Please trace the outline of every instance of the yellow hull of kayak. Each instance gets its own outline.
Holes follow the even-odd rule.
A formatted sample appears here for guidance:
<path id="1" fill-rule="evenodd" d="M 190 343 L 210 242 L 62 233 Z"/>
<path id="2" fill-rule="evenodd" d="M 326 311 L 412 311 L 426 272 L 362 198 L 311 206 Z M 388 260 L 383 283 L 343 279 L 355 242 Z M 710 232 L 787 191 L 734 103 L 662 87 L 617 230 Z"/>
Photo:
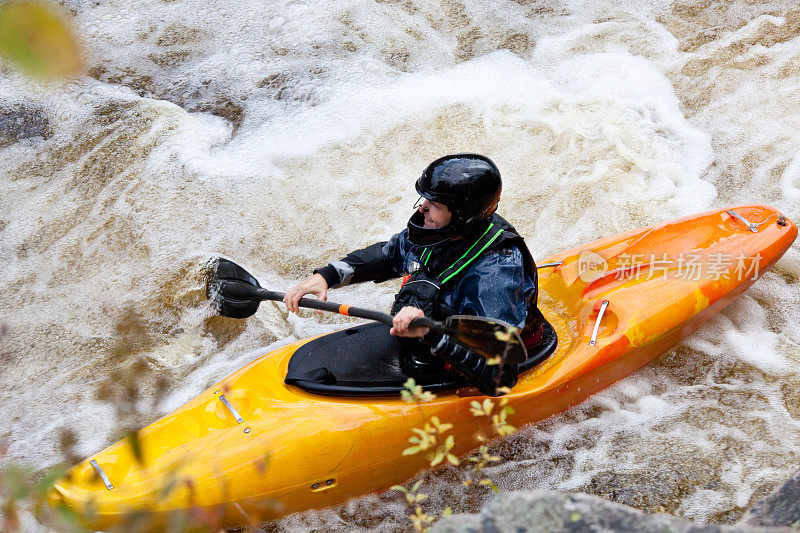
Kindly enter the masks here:
<path id="1" fill-rule="evenodd" d="M 82 513 L 87 524 L 100 530 L 119 523 L 130 513 L 144 510 L 160 521 L 176 510 L 199 509 L 212 514 L 222 525 L 233 526 L 269 520 L 297 511 L 326 507 L 403 482 L 428 465 L 422 454 L 402 456 L 414 427 L 422 427 L 426 416 L 452 423 L 456 456 L 478 447 L 478 437 L 493 437 L 487 418 L 473 416 L 468 407 L 475 398 L 446 392 L 419 407 L 405 403 L 399 398 L 351 398 L 316 396 L 283 382 L 290 356 L 305 340 L 272 351 L 213 386 L 176 411 L 138 432 L 143 461 L 137 462 L 127 441 L 120 441 L 72 468 L 52 489 L 50 504 L 64 504 Z M 571 407 L 657 358 L 743 292 L 789 248 L 797 234 L 797 227 L 769 206 L 745 206 L 695 215 L 614 236 L 558 254 L 542 262 L 562 262 L 540 270 L 540 307 L 559 335 L 556 354 L 524 375 L 506 398 L 515 411 L 508 421 L 515 426 L 536 422 Z M 90 460 L 95 462 L 113 488 L 108 489 Z M 222 395 L 241 418 L 241 424 L 221 399 Z M 609 302 L 596 327 L 602 302 Z M 596 343 L 589 343 L 596 328 Z"/>

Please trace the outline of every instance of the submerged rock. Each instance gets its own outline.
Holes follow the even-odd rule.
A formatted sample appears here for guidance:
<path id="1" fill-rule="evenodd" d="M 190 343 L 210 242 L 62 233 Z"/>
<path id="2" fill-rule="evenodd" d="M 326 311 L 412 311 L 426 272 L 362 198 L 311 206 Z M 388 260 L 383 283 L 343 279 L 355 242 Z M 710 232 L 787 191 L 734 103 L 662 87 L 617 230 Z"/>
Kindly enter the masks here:
<path id="1" fill-rule="evenodd" d="M 22 139 L 38 137 L 46 139 L 52 135 L 48 119 L 42 111 L 21 106 L 14 106 L 8 107 L 0 106 L 0 148 L 7 146 Z"/>
<path id="2" fill-rule="evenodd" d="M 229 93 L 229 88 L 219 83 L 206 81 L 197 86 L 185 81 L 165 87 L 161 86 L 158 75 L 148 70 L 141 71 L 131 67 L 116 69 L 100 64 L 89 68 L 88 75 L 101 82 L 126 86 L 144 98 L 153 98 L 168 101 L 177 105 L 189 112 L 209 113 L 220 117 L 230 122 L 235 130 L 242 124 L 245 115 L 244 102 L 245 98 Z M 148 59 L 162 68 L 172 68 L 191 58 L 191 52 L 186 50 L 171 50 L 147 55 Z"/>
<path id="3" fill-rule="evenodd" d="M 800 527 L 800 470 L 770 494 L 751 507 L 746 513 L 739 524 L 758 526 L 783 526 L 792 527 L 796 532 Z"/>
<path id="4" fill-rule="evenodd" d="M 490 533 L 513 532 L 534 532 L 563 533 L 606 531 L 626 532 L 630 531 L 668 533 L 705 533 L 722 532 L 731 533 L 792 531 L 788 528 L 763 528 L 756 525 L 744 525 L 726 526 L 700 524 L 665 514 L 648 514 L 626 506 L 609 502 L 599 497 L 580 493 L 565 493 L 542 491 L 519 491 L 500 495 L 483 509 L 481 513 L 472 515 L 459 514 L 443 519 L 431 528 L 433 533 L 480 532 Z"/>

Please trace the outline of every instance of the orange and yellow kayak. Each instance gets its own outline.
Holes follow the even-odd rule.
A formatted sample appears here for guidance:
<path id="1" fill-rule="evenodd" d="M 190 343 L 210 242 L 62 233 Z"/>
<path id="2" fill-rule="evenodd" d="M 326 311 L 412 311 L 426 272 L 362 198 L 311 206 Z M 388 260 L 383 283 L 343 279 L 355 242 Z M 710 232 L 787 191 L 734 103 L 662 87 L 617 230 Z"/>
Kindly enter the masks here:
<path id="1" fill-rule="evenodd" d="M 269 520 L 297 511 L 327 507 L 404 482 L 429 464 L 422 454 L 403 456 L 413 430 L 434 417 L 453 424 L 454 454 L 463 455 L 479 445 L 476 436 L 491 434 L 487 418 L 473 416 L 469 407 L 475 398 L 448 391 L 421 405 L 408 404 L 399 397 L 334 397 L 315 395 L 283 382 L 291 355 L 310 338 L 273 350 L 212 387 L 171 414 L 139 431 L 140 458 L 136 459 L 127 441 L 120 441 L 75 466 L 55 484 L 49 502 L 75 508 L 90 526 L 101 530 L 121 522 L 130 513 L 145 511 L 161 521 L 177 510 L 200 509 L 214 513 L 221 525 L 232 526 Z M 753 205 L 698 214 L 610 237 L 549 257 L 540 264 L 540 308 L 558 332 L 557 352 L 523 376 L 506 398 L 515 411 L 508 419 L 515 427 L 535 422 L 571 407 L 658 357 L 737 297 L 778 260 L 796 239 L 797 227 L 772 207 Z"/>

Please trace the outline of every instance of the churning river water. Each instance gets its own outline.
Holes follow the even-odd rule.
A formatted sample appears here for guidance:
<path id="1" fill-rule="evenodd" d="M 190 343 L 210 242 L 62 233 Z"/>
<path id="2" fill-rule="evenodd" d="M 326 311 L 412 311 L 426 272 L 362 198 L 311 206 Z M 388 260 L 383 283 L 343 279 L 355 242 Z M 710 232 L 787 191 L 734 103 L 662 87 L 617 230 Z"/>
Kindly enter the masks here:
<path id="1" fill-rule="evenodd" d="M 526 238 L 536 258 L 622 231 L 711 208 L 765 202 L 800 221 L 800 8 L 794 0 L 608 1 L 317 0 L 169 0 L 110 1 L 62 0 L 88 55 L 86 74 L 67 83 L 44 85 L 27 80 L 6 66 L 0 67 L 0 111 L 17 122 L 0 139 L 0 354 L 0 439 L 7 449 L 6 458 L 43 468 L 100 450 L 130 429 L 148 424 L 274 346 L 341 327 L 346 319 L 313 313 L 289 317 L 280 306 L 265 303 L 254 317 L 242 322 L 212 318 L 199 274 L 206 259 L 221 253 L 245 265 L 270 289 L 285 290 L 315 267 L 401 230 L 414 204 L 413 182 L 429 161 L 450 152 L 475 151 L 491 156 L 503 172 L 505 187 L 499 210 Z M 800 466 L 800 246 L 795 244 L 765 277 L 686 341 L 641 371 L 567 412 L 516 433 L 494 447 L 504 460 L 487 472 L 502 489 L 538 488 L 589 492 L 648 511 L 663 511 L 710 523 L 729 523 Z M 407 528 L 406 507 L 395 494 L 360 497 L 336 509 L 302 513 L 271 525 L 276 530 Z M 464 488 L 451 470 L 424 475 L 431 510 L 477 511 L 489 497 Z M 366 307 L 389 308 L 397 284 L 369 284 L 335 291 L 332 299 Z"/>

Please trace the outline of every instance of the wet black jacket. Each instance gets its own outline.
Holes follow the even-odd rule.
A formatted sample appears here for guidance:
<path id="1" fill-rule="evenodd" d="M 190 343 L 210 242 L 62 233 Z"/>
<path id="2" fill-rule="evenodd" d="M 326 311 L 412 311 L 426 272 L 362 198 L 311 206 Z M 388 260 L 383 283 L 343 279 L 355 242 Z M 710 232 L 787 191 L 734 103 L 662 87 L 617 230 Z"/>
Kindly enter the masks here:
<path id="1" fill-rule="evenodd" d="M 407 229 L 393 236 L 389 241 L 381 242 L 351 253 L 342 259 L 315 271 L 324 276 L 330 288 L 365 281 L 382 281 L 403 276 L 411 275 L 399 293 L 392 311 L 397 312 L 404 304 L 422 308 L 427 315 L 440 320 L 452 314 L 466 314 L 496 318 L 521 328 L 525 325 L 528 306 L 536 302 L 537 292 L 536 269 L 530 254 L 523 240 L 509 223 L 495 214 L 486 226 L 461 239 L 433 247 L 418 246 L 410 242 Z"/>

